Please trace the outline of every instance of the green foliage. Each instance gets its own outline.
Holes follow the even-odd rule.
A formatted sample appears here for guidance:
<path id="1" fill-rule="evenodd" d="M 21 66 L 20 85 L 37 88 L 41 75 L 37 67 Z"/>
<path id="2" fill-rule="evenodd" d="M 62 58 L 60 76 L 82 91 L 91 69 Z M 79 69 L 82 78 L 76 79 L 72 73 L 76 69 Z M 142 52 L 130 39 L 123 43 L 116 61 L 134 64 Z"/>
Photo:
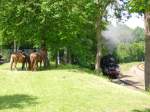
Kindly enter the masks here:
<path id="1" fill-rule="evenodd" d="M 144 42 L 140 42 L 136 43 L 138 42 L 134 42 L 132 43 L 123 43 L 119 44 L 119 45 L 116 50 L 115 53 L 115 54 L 117 57 L 120 63 L 125 62 L 139 61 L 143 61 L 144 59 L 144 52 L 145 54 L 144 49 L 145 45 L 144 47 Z"/>
<path id="2" fill-rule="evenodd" d="M 134 28 L 133 34 L 135 43 L 136 42 L 144 41 L 145 36 L 144 29 L 143 29 L 139 27 L 138 26 L 135 30 Z"/>
<path id="3" fill-rule="evenodd" d="M 95 25 L 94 27 L 97 11 L 95 2 L 88 0 L 81 0 L 83 1 L 77 0 L 57 0 L 53 1 L 43 0 L 31 0 L 33 1 L 28 0 L 22 1 L 23 0 L 13 1 L 9 0 L 5 1 L 6 0 L 1 0 L 0 11 L 0 28 L 3 32 L 3 43 L 9 45 L 13 44 L 13 40 L 15 39 L 20 45 L 25 46 L 25 44 L 28 44 L 28 46 L 35 47 L 40 47 L 41 45 L 41 40 L 45 41 L 47 47 L 52 49 L 53 52 L 57 52 L 56 51 L 65 47 L 70 49 L 71 53 L 72 54 L 79 58 L 80 61 L 81 59 L 81 63 L 83 63 L 87 62 L 87 55 L 88 53 L 88 57 L 94 56 L 94 54 L 91 48 L 93 48 L 95 41 L 94 36 L 95 30 L 94 32 Z M 105 5 L 105 2 L 102 3 Z M 82 61 L 83 59 L 85 61 L 83 62 Z"/>
<path id="4" fill-rule="evenodd" d="M 128 8 L 131 13 L 135 12 L 138 13 L 145 13 L 146 11 L 150 11 L 150 6 L 149 8 L 150 4 L 150 1 L 148 0 L 129 0 L 128 3 Z"/>
<path id="5" fill-rule="evenodd" d="M 17 44 L 24 46 L 31 47 L 41 47 L 44 39 L 47 48 L 51 50 L 52 54 L 56 55 L 56 52 L 61 49 L 66 48 L 70 50 L 70 54 L 76 57 L 80 65 L 84 66 L 88 66 L 92 63 L 94 63 L 94 59 L 96 52 L 96 45 L 98 38 L 96 41 L 96 30 L 98 26 L 99 28 L 98 33 L 105 29 L 108 22 L 107 20 L 108 14 L 108 6 L 117 8 L 117 4 L 116 0 L 93 0 L 95 1 L 87 0 L 31 0 L 0 0 L 0 29 L 3 33 L 3 43 L 9 46 L 13 45 L 13 41 L 16 40 Z M 115 12 L 117 11 L 119 10 L 115 10 Z"/>

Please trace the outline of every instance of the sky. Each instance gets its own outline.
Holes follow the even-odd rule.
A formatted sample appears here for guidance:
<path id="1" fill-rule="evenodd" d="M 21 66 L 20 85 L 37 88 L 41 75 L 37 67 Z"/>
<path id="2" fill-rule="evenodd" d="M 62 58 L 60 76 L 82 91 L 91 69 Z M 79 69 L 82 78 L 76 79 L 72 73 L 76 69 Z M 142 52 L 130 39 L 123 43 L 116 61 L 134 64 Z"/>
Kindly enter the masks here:
<path id="1" fill-rule="evenodd" d="M 134 16 L 132 17 L 127 21 L 125 23 L 126 25 L 133 29 L 137 27 L 138 26 L 144 28 L 144 18 L 142 17 L 138 17 Z"/>
<path id="2" fill-rule="evenodd" d="M 144 17 L 135 15 L 131 15 L 133 16 L 125 22 L 121 23 L 124 24 L 125 24 L 129 27 L 133 29 L 137 27 L 145 28 L 144 27 Z M 111 17 L 111 21 L 112 25 L 116 26 L 117 24 L 117 20 L 116 19 L 112 19 Z"/>

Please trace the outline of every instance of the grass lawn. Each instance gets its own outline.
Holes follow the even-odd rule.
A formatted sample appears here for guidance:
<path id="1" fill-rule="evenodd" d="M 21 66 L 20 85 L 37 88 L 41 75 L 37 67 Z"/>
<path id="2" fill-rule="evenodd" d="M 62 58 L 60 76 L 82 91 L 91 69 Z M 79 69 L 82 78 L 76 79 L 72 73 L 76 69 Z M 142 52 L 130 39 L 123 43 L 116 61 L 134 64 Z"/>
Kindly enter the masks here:
<path id="1" fill-rule="evenodd" d="M 0 112 L 150 112 L 150 95 L 147 93 L 137 91 L 129 89 L 125 87 L 114 84 L 109 82 L 106 78 L 100 77 L 88 72 L 84 72 L 78 69 L 62 69 L 42 71 L 35 72 L 17 71 L 8 71 L 9 64 L 5 64 L 0 66 Z"/>

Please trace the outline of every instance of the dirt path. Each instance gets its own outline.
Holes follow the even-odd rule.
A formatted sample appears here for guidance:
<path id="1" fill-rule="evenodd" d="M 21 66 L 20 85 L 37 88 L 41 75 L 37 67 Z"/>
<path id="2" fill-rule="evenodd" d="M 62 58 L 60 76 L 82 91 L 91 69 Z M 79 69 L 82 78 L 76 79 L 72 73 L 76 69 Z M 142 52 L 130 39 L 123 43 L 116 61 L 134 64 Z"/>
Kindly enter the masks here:
<path id="1" fill-rule="evenodd" d="M 140 90 L 144 90 L 145 87 L 144 82 L 144 64 L 142 63 L 136 66 L 134 66 L 128 71 L 121 74 L 123 75 L 119 78 L 119 82 L 116 82 L 124 86 L 130 87 L 131 88 Z"/>

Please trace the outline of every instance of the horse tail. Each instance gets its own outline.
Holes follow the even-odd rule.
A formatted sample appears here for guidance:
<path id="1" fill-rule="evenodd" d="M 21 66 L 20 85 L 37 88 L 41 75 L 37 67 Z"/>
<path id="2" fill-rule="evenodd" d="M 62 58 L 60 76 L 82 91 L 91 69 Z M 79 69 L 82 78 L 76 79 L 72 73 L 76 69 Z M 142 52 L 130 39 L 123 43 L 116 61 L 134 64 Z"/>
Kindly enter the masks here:
<path id="1" fill-rule="evenodd" d="M 27 64 L 28 62 L 27 57 L 25 57 L 25 68 L 27 72 L 28 68 Z"/>
<path id="2" fill-rule="evenodd" d="M 33 72 L 33 66 L 34 60 L 32 56 L 30 56 L 30 68 Z"/>
<path id="3" fill-rule="evenodd" d="M 31 65 L 32 71 L 35 71 L 36 70 L 36 66 L 37 62 L 35 57 L 34 56 L 31 60 Z"/>
<path id="4" fill-rule="evenodd" d="M 31 54 L 30 57 L 30 63 L 32 72 L 34 70 L 36 70 L 36 66 L 37 60 L 36 62 L 37 58 L 35 55 L 36 54 Z"/>
<path id="5" fill-rule="evenodd" d="M 37 66 L 38 62 L 36 58 L 34 58 L 34 70 L 38 69 L 37 68 Z"/>
<path id="6" fill-rule="evenodd" d="M 24 64 L 25 62 L 25 67 L 26 71 L 29 70 L 30 70 L 30 57 L 27 55 L 25 55 L 25 57 L 24 61 L 25 59 Z"/>
<path id="7" fill-rule="evenodd" d="M 10 63 L 14 61 L 12 55 L 10 57 Z"/>

